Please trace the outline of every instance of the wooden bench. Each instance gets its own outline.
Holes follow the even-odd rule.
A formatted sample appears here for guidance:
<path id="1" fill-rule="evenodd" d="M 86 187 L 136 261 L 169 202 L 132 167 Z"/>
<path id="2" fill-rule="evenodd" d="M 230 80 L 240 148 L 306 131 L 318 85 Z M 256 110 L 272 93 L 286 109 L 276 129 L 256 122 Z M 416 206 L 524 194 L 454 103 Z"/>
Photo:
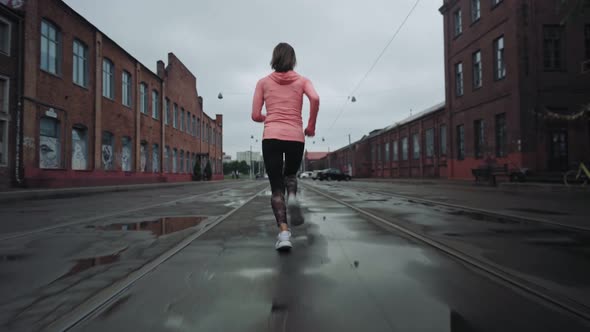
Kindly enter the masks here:
<path id="1" fill-rule="evenodd" d="M 479 182 L 481 179 L 489 181 L 490 185 L 496 186 L 496 176 L 511 176 L 508 167 L 508 163 L 500 166 L 496 165 L 488 165 L 482 166 L 478 168 L 472 169 L 472 173 L 475 178 L 475 182 Z"/>

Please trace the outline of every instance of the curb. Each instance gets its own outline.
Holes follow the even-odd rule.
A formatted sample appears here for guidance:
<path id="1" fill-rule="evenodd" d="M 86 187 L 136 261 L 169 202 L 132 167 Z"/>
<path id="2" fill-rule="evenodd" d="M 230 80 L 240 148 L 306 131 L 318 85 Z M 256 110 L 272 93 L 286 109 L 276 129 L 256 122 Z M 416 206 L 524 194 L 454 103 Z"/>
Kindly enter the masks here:
<path id="1" fill-rule="evenodd" d="M 52 189 L 42 189 L 24 190 L 0 192 L 0 203 L 12 202 L 13 201 L 50 199 L 75 197 L 80 196 L 114 192 L 118 192 L 139 191 L 157 188 L 189 186 L 196 186 L 207 183 L 217 183 L 225 180 L 215 180 L 217 181 L 195 182 L 191 181 L 187 182 L 159 183 L 127 185 L 83 187 Z"/>

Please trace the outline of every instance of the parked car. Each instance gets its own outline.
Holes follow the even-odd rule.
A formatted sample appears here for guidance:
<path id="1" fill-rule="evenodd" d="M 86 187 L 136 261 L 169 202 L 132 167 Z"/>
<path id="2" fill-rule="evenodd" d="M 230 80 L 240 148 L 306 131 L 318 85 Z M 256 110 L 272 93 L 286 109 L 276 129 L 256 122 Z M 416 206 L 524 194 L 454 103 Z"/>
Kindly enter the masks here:
<path id="1" fill-rule="evenodd" d="M 327 169 L 318 174 L 318 177 L 320 181 L 327 180 L 335 180 L 340 181 L 344 180 L 347 181 L 351 180 L 351 176 L 349 175 L 344 173 L 338 169 Z"/>
<path id="2" fill-rule="evenodd" d="M 303 172 L 299 174 L 299 178 L 303 179 L 306 178 L 311 178 L 313 173 L 314 172 L 308 171 L 304 172 Z"/>
<path id="3" fill-rule="evenodd" d="M 314 180 L 318 180 L 319 178 L 319 174 L 327 170 L 325 169 L 323 170 L 314 170 L 312 173 L 311 179 L 312 178 Z"/>

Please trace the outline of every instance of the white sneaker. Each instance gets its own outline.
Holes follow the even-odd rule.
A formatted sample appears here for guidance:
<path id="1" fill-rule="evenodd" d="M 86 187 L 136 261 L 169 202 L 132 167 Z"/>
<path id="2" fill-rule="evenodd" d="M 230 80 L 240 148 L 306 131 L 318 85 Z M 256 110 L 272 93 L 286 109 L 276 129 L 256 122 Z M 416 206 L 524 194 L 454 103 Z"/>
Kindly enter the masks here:
<path id="1" fill-rule="evenodd" d="M 289 196 L 287 203 L 288 212 L 289 218 L 290 223 L 294 226 L 299 226 L 303 224 L 304 222 L 304 217 L 302 212 L 301 209 L 299 201 L 296 196 Z"/>
<path id="2" fill-rule="evenodd" d="M 282 251 L 283 250 L 288 250 L 292 248 L 292 244 L 290 240 L 291 238 L 291 232 L 289 231 L 282 231 L 278 234 L 277 239 L 277 241 L 275 246 L 276 250 Z"/>

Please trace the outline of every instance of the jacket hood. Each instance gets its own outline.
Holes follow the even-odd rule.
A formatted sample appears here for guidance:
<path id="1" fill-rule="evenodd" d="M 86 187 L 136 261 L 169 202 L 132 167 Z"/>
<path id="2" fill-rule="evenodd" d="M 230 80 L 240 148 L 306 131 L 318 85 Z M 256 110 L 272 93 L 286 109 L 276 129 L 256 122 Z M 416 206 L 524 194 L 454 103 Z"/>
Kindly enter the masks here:
<path id="1" fill-rule="evenodd" d="M 272 80 L 281 85 L 287 85 L 291 84 L 296 81 L 301 77 L 299 74 L 294 71 L 290 71 L 286 72 L 273 72 L 273 73 L 269 75 Z"/>

